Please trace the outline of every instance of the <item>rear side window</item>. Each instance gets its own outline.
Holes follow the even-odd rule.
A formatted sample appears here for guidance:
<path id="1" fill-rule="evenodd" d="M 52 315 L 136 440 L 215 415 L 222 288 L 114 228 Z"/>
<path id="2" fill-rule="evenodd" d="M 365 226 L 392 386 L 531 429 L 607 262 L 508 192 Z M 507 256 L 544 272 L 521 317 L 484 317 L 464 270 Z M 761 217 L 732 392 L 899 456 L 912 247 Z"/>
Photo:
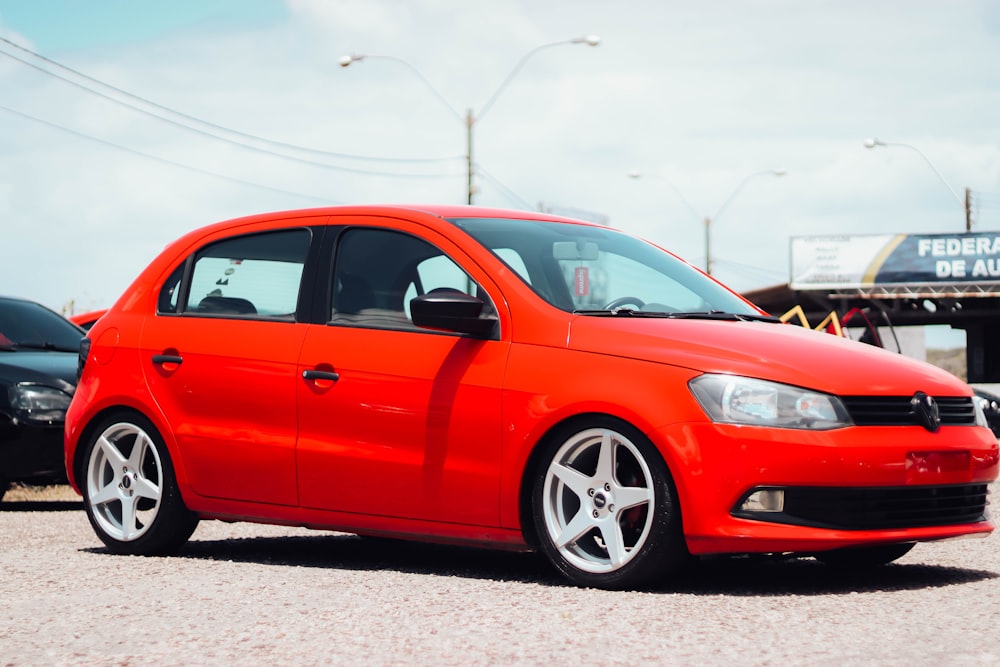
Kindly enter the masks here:
<path id="1" fill-rule="evenodd" d="M 291 229 L 238 237 L 215 243 L 200 250 L 194 257 L 186 296 L 182 301 L 179 311 L 191 314 L 242 318 L 255 317 L 293 319 L 297 307 L 301 281 L 311 239 L 311 232 L 307 229 Z M 176 291 L 169 280 L 164 287 L 170 294 L 161 294 L 161 303 L 176 301 Z"/>

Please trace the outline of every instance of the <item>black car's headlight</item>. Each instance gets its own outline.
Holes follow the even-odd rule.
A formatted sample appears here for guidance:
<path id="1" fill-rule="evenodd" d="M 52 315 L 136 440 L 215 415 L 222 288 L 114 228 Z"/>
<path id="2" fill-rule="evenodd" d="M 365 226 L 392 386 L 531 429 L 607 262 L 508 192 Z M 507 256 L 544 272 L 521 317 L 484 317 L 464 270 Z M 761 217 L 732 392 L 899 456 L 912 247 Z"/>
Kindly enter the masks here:
<path id="1" fill-rule="evenodd" d="M 982 396 L 977 395 L 972 399 L 975 407 L 976 424 L 987 428 L 991 427 L 988 415 L 990 414 L 995 415 L 1000 414 L 997 403 Z"/>
<path id="2" fill-rule="evenodd" d="M 71 395 L 60 389 L 44 385 L 29 383 L 20 383 L 10 386 L 10 404 L 20 419 L 30 422 L 51 424 L 63 422 L 71 400 Z"/>
<path id="3" fill-rule="evenodd" d="M 710 418 L 715 422 L 794 429 L 826 430 L 844 427 L 852 424 L 850 417 L 840 400 L 834 396 L 789 385 L 745 377 L 719 374 L 705 374 L 690 380 L 689 385 L 692 393 Z"/>

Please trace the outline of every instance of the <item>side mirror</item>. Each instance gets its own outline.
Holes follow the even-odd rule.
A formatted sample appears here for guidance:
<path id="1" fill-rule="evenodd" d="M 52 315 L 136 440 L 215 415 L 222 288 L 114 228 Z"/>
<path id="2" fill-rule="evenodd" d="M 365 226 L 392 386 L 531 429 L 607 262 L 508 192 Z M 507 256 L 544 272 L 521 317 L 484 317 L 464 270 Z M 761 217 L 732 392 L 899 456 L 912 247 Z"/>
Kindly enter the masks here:
<path id="1" fill-rule="evenodd" d="M 498 320 L 494 317 L 480 318 L 485 303 L 481 299 L 456 290 L 441 288 L 410 300 L 410 312 L 412 320 L 418 327 L 467 334 L 481 338 L 488 338 L 495 332 Z"/>

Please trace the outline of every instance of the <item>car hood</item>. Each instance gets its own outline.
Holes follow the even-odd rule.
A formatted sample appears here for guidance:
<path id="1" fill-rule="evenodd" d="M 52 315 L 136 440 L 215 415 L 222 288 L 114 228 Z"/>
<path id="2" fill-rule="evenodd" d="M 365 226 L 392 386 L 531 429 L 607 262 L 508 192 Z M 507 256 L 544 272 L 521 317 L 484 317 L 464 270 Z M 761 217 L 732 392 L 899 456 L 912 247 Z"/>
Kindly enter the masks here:
<path id="1" fill-rule="evenodd" d="M 0 352 L 0 378 L 9 382 L 22 382 L 26 381 L 53 384 L 51 378 L 58 378 L 72 387 L 76 385 L 77 375 L 78 354 L 74 353 L 55 351 L 18 351 L 16 352 Z"/>
<path id="2" fill-rule="evenodd" d="M 950 373 L 926 363 L 866 344 L 790 324 L 746 321 L 578 316 L 571 321 L 568 347 L 577 350 L 646 360 L 688 368 L 700 372 L 716 372 L 742 375 L 775 381 L 840 395 L 910 395 L 920 390 L 933 395 L 971 395 L 970 387 Z"/>

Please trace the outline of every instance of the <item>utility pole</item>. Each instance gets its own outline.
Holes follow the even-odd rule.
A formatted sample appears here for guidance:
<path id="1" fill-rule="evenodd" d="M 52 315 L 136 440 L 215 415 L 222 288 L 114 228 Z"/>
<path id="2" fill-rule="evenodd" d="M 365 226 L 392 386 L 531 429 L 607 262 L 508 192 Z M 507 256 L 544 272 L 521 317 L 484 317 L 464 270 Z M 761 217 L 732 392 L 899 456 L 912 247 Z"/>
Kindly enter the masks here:
<path id="1" fill-rule="evenodd" d="M 972 202 L 971 189 L 967 186 L 965 189 L 965 198 L 964 202 L 966 221 L 966 231 L 971 233 L 972 227 Z"/>
<path id="2" fill-rule="evenodd" d="M 476 120 L 473 109 L 469 108 L 465 117 L 466 129 L 466 143 L 467 149 L 466 153 L 467 173 L 467 181 L 466 185 L 467 199 L 467 204 L 472 206 L 474 197 L 473 164 L 473 130 Z"/>

